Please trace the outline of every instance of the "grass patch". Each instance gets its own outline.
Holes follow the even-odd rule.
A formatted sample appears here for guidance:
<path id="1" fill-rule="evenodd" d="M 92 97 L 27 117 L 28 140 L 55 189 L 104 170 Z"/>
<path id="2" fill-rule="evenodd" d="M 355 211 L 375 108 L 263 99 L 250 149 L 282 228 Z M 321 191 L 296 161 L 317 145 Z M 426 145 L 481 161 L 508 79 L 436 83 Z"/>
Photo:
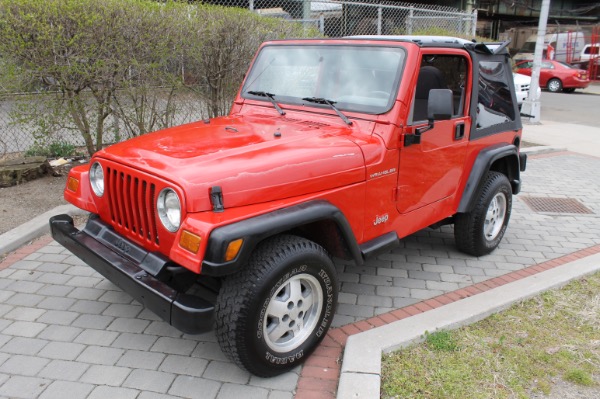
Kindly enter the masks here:
<path id="1" fill-rule="evenodd" d="M 438 332 L 431 333 L 425 332 L 425 340 L 426 344 L 431 350 L 435 351 L 439 351 L 452 352 L 458 350 L 458 346 L 454 337 L 452 331 L 436 331 Z"/>
<path id="2" fill-rule="evenodd" d="M 600 273 L 570 284 L 562 289 L 544 293 L 532 299 L 516 304 L 508 310 L 467 327 L 451 331 L 439 331 L 425 334 L 423 343 L 383 357 L 382 368 L 382 398 L 528 398 L 535 393 L 548 394 L 557 378 L 580 385 L 598 387 L 598 374 L 600 370 Z"/>
<path id="3" fill-rule="evenodd" d="M 586 386 L 590 386 L 594 384 L 592 377 L 589 372 L 581 369 L 568 370 L 564 375 L 564 380 L 577 384 Z"/>

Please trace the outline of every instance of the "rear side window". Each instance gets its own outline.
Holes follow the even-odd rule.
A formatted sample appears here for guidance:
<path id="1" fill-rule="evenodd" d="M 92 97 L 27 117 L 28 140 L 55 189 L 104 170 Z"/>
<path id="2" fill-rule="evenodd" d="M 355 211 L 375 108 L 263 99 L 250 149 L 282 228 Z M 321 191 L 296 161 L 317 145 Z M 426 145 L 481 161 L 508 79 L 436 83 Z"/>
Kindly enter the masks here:
<path id="1" fill-rule="evenodd" d="M 476 125 L 477 129 L 483 129 L 515 120 L 515 110 L 508 78 L 509 72 L 504 63 L 499 62 L 481 61 L 479 64 L 478 101 L 477 108 Z"/>

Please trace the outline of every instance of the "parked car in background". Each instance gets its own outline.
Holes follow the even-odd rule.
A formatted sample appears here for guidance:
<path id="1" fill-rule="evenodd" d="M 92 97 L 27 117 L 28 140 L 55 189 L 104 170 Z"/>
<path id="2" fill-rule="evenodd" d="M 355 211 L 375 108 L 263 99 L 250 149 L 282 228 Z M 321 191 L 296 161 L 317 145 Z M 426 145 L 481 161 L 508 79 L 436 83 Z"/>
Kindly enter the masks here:
<path id="1" fill-rule="evenodd" d="M 540 87 L 545 88 L 552 92 L 557 92 L 562 91 L 566 93 L 570 93 L 577 89 L 587 88 L 590 83 L 587 71 L 572 66 L 564 62 L 548 60 L 543 60 L 540 71 Z M 524 75 L 531 76 L 532 73 L 533 61 L 527 60 L 516 64 L 514 68 L 514 72 Z"/>
<path id="2" fill-rule="evenodd" d="M 529 76 L 518 73 L 513 73 L 513 80 L 515 87 L 515 91 L 517 103 L 520 109 L 524 101 L 527 99 L 529 92 L 531 84 L 531 77 Z M 538 86 L 538 99 L 542 92 Z"/>
<path id="3" fill-rule="evenodd" d="M 600 57 L 600 45 L 596 44 L 588 44 L 584 46 L 581 52 L 579 63 L 581 68 L 586 69 L 590 61 L 593 60 L 597 61 Z"/>
<path id="4" fill-rule="evenodd" d="M 589 75 L 590 79 L 600 80 L 600 44 L 586 44 L 581 53 L 580 61 L 572 65 L 587 70 Z"/>

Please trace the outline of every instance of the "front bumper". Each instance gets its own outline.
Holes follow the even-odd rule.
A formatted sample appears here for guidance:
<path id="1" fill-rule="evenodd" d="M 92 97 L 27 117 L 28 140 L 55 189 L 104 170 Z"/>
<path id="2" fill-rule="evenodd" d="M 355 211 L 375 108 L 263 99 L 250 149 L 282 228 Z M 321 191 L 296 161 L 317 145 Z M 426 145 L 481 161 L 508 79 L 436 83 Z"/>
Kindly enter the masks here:
<path id="1" fill-rule="evenodd" d="M 590 80 L 582 80 L 575 78 L 574 78 L 572 79 L 565 80 L 563 84 L 563 88 L 586 89 L 590 84 Z"/>
<path id="2" fill-rule="evenodd" d="M 210 330 L 213 323 L 214 305 L 205 299 L 178 291 L 156 277 L 161 275 L 169 264 L 168 260 L 149 252 L 118 235 L 107 225 L 97 219 L 91 219 L 82 231 L 74 227 L 73 220 L 69 215 L 58 215 L 50 218 L 50 227 L 53 238 L 105 277 L 174 327 L 188 334 L 196 334 Z"/>

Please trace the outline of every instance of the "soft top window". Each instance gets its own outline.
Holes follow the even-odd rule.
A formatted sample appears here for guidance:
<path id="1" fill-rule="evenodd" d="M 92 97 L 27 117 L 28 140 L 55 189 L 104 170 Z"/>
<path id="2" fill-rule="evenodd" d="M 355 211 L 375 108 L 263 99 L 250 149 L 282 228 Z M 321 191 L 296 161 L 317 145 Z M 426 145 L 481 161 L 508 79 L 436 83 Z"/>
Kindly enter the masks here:
<path id="1" fill-rule="evenodd" d="M 508 74 L 504 63 L 498 62 L 493 62 L 483 61 L 479 63 L 479 79 L 477 112 L 476 125 L 477 129 L 483 129 L 515 120 L 515 113 L 510 86 L 508 82 Z"/>
<path id="2" fill-rule="evenodd" d="M 273 45 L 264 47 L 259 54 L 242 88 L 242 97 L 257 100 L 269 101 L 268 99 L 250 93 L 263 92 L 271 94 L 276 101 L 282 104 L 291 104 L 322 107 L 328 106 L 302 100 L 306 98 L 315 98 L 331 100 L 340 110 L 378 114 L 388 112 L 392 107 L 396 96 L 405 57 L 404 49 L 397 47 L 380 47 L 352 45 Z"/>

